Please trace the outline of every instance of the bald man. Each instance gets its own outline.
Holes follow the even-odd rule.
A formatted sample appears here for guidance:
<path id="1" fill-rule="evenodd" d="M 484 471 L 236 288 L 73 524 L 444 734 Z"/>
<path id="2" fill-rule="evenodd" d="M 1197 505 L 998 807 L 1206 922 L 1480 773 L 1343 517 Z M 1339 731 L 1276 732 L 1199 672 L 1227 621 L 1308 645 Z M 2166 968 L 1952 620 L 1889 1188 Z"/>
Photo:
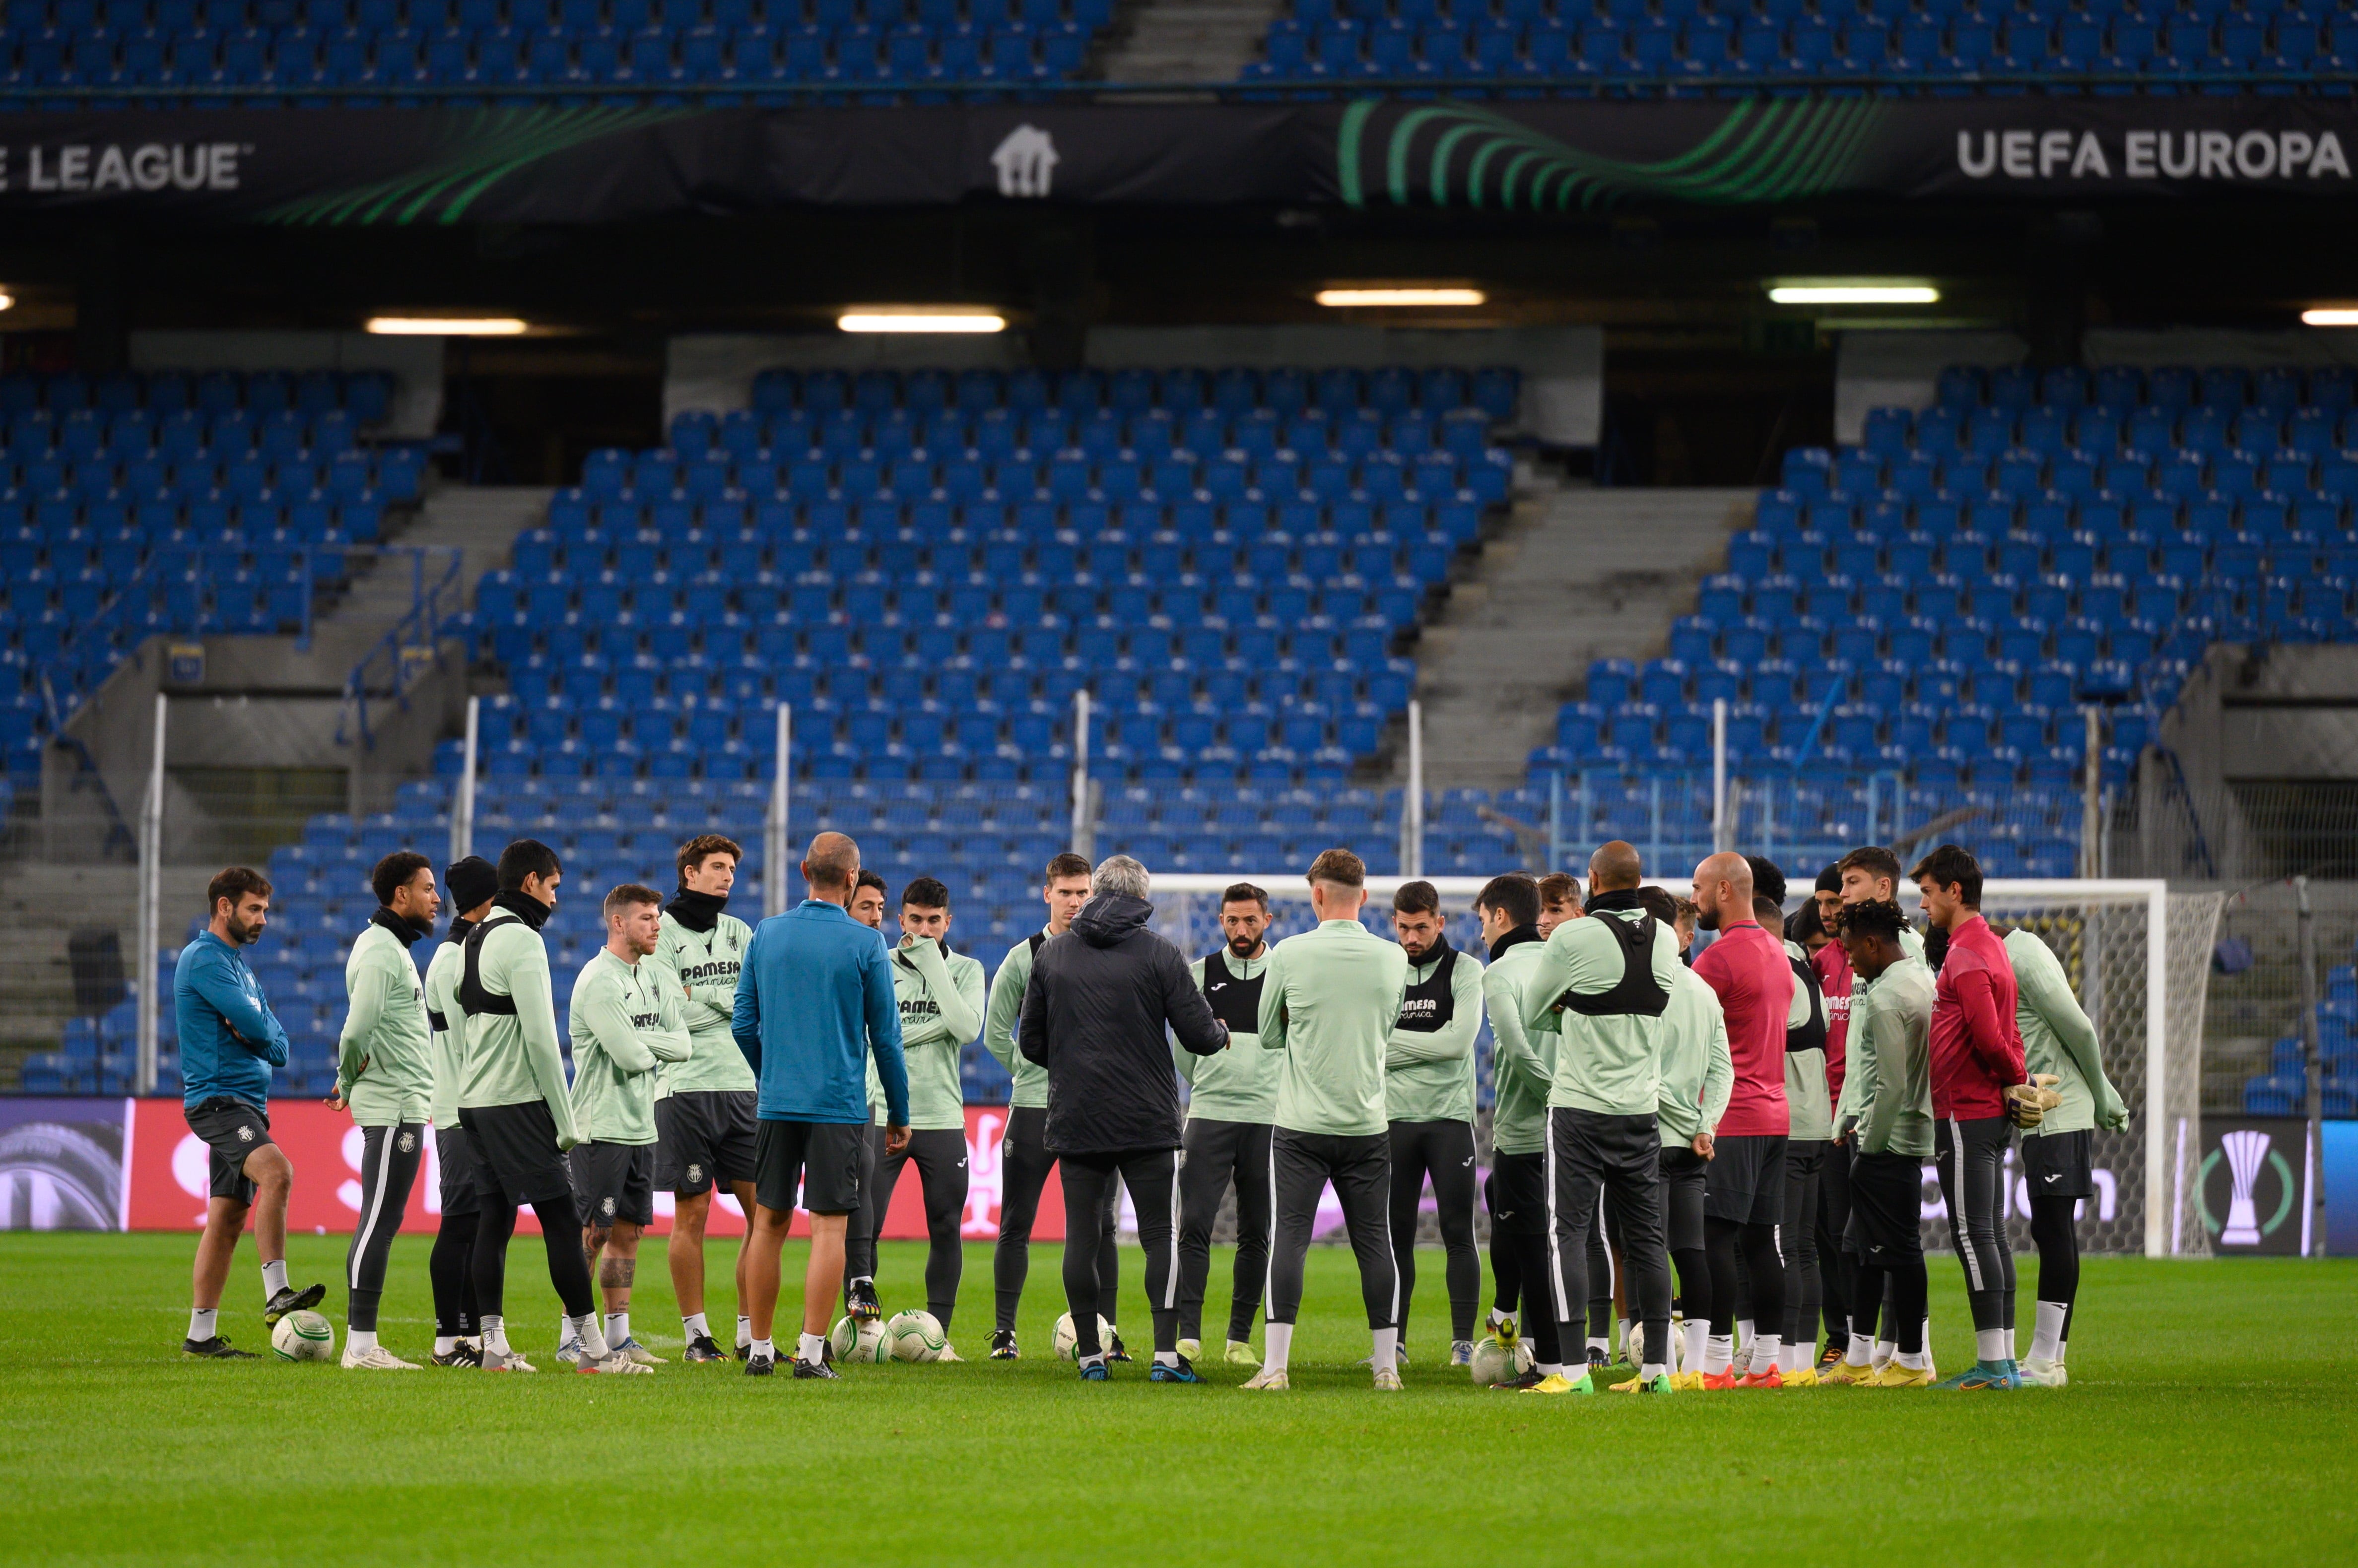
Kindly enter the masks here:
<path id="1" fill-rule="evenodd" d="M 1677 934 L 1644 909 L 1639 895 L 1643 867 L 1634 847 L 1617 840 L 1599 849 L 1590 860 L 1590 895 L 1583 918 L 1566 919 L 1549 935 L 1520 989 L 1525 1029 L 1556 1035 L 1548 1098 L 1547 1177 L 1554 1314 L 1566 1339 L 1589 1294 L 1588 1245 L 1603 1194 L 1623 1250 L 1633 1315 L 1642 1324 L 1644 1361 L 1629 1392 L 1671 1393 L 1667 1357 L 1671 1290 L 1663 1213 L 1657 1176 L 1660 1140 L 1657 1106 L 1666 1012 L 1680 964 Z M 1546 1379 L 1530 1392 L 1591 1393 L 1595 1386 L 1587 1365 L 1576 1374 Z"/>
<path id="2" fill-rule="evenodd" d="M 1767 933 L 1755 915 L 1753 871 L 1743 856 L 1723 852 L 1705 859 L 1694 871 L 1693 893 L 1701 926 L 1719 935 L 1694 962 L 1693 970 L 1720 998 L 1733 1067 L 1734 1087 L 1718 1128 L 1704 1189 L 1705 1249 L 1714 1289 L 1703 1371 L 1704 1389 L 1779 1388 L 1785 1308 L 1785 1268 L 1779 1232 L 1783 1215 L 1790 1117 L 1783 1068 L 1795 981 L 1781 939 Z M 1752 1287 L 1753 1317 L 1761 1329 L 1753 1339 L 1750 1367 L 1739 1374 L 1732 1366 L 1739 1293 L 1738 1247 Z"/>

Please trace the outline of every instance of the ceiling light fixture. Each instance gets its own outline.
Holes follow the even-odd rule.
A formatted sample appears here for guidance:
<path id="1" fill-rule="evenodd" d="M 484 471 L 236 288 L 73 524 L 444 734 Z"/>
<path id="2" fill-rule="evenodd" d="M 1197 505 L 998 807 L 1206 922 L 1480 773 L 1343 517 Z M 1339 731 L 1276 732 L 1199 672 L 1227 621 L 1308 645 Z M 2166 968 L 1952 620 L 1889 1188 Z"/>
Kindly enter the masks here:
<path id="1" fill-rule="evenodd" d="M 1316 303 L 1325 308 L 1476 307 L 1487 302 L 1487 293 L 1479 288 L 1445 287 L 1344 287 L 1322 289 L 1314 296 Z"/>
<path id="2" fill-rule="evenodd" d="M 1935 287 L 1918 283 L 1855 283 L 1828 282 L 1776 284 L 1768 287 L 1768 297 L 1775 304 L 1812 306 L 1857 305 L 1921 305 L 1938 303 L 1942 294 Z"/>
<path id="3" fill-rule="evenodd" d="M 368 319 L 365 330 L 375 335 L 456 336 L 498 337 L 520 335 L 528 329 L 525 320 L 511 317 L 431 317 L 380 316 Z"/>
<path id="4" fill-rule="evenodd" d="M 2337 328 L 2358 327 L 2358 307 L 2340 306 L 2313 308 L 2303 310 L 2301 317 L 2302 324 L 2312 327 Z"/>
<path id="5" fill-rule="evenodd" d="M 991 334 L 1004 330 L 1008 322 L 1002 315 L 979 308 L 866 306 L 848 308 L 838 317 L 838 329 L 847 332 Z"/>

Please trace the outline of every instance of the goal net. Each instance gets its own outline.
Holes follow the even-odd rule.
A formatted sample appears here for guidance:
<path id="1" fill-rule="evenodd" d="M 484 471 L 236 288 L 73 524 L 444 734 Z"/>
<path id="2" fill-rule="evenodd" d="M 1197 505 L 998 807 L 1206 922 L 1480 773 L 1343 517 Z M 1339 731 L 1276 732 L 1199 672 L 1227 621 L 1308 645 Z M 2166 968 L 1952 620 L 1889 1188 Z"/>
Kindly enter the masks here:
<path id="1" fill-rule="evenodd" d="M 2172 893 L 2161 881 L 2002 881 L 1985 882 L 1982 911 L 1995 926 L 2029 929 L 2054 949 L 2100 1037 L 2107 1074 L 2134 1113 L 2129 1128 L 2095 1134 L 2096 1196 L 2082 1207 L 2081 1238 L 2087 1250 L 2158 1256 L 2207 1256 L 2209 1240 L 2197 1209 L 2202 1035 L 2210 958 L 2223 898 L 2220 893 Z M 1236 881 L 1249 881 L 1269 892 L 1273 942 L 1314 924 L 1301 873 L 1237 874 L 1165 873 L 1154 877 L 1155 927 L 1194 958 L 1219 946 L 1218 905 L 1222 891 Z M 1485 879 L 1435 876 L 1453 943 L 1480 951 L 1472 904 Z M 2009 1227 L 2016 1250 L 2028 1251 L 2028 1195 L 2015 1155 L 2009 1154 Z M 1929 1162 L 1923 1200 L 1927 1246 L 1945 1249 L 1950 1245 L 1944 1208 Z M 1491 1077 L 1489 1031 L 1487 1022 L 1477 1043 L 1480 1140 L 1487 1159 Z M 1401 879 L 1370 877 L 1368 924 L 1384 934 L 1390 895 Z M 1902 901 L 1912 907 L 1916 892 L 1905 887 Z"/>

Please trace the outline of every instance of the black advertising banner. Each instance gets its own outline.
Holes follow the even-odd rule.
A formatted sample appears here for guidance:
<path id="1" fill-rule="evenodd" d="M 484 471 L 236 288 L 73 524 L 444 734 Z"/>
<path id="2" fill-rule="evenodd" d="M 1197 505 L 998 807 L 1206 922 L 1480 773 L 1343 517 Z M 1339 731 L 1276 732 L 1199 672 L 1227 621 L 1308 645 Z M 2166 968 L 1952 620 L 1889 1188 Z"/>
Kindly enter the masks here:
<path id="1" fill-rule="evenodd" d="M 1183 205 L 1282 204 L 1534 212 L 1601 209 L 1635 201 L 1752 206 L 1847 196 L 1890 199 L 2179 197 L 2250 191 L 2290 197 L 2351 195 L 2358 107 L 2299 98 L 1939 99 L 1801 96 L 1650 102 L 1368 99 L 1351 103 L 1150 104 L 1092 103 L 780 109 L 536 103 L 480 108 L 49 113 L 0 116 L 0 213 L 57 209 L 125 218 L 319 225 L 611 222 L 690 213 L 733 214 L 805 206 L 933 206 L 971 201 Z"/>

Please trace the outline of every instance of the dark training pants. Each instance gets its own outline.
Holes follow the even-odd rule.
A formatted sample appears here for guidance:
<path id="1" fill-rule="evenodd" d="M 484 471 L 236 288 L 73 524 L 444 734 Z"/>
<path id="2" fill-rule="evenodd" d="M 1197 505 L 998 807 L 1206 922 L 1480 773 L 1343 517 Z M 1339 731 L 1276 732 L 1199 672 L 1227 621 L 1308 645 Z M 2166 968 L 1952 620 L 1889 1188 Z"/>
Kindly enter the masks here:
<path id="1" fill-rule="evenodd" d="M 1786 1311 L 1779 1330 L 1785 1344 L 1815 1346 L 1822 1300 L 1822 1270 L 1825 1262 L 1818 1250 L 1816 1217 L 1819 1206 L 1819 1191 L 1830 1145 L 1820 1140 L 1794 1140 L 1787 1143 L 1785 1222 L 1780 1227 L 1780 1239 L 1786 1259 L 1785 1289 Z"/>
<path id="2" fill-rule="evenodd" d="M 1813 1238 L 1819 1263 L 1823 1314 L 1827 1345 L 1839 1348 L 1846 1346 L 1851 1322 L 1858 1308 L 1855 1288 L 1855 1253 L 1844 1245 L 1850 1206 L 1849 1174 L 1853 1155 L 1849 1145 L 1827 1143 L 1820 1169 Z"/>
<path id="3" fill-rule="evenodd" d="M 1852 1164 L 1850 1188 L 1854 1222 L 1860 1244 L 1853 1331 L 1876 1338 L 1874 1313 L 1879 1307 L 1885 1319 L 1879 1336 L 1911 1355 L 1922 1349 L 1929 1291 L 1918 1223 L 1921 1189 L 1921 1163 L 1914 1155 L 1860 1154 Z"/>
<path id="4" fill-rule="evenodd" d="M 562 1157 L 557 1150 L 553 1119 L 545 1104 L 537 1101 L 461 1110 L 461 1122 L 478 1161 L 477 1174 L 481 1214 L 471 1263 L 480 1319 L 503 1316 L 507 1246 L 514 1232 L 519 1205 L 530 1204 L 540 1222 L 551 1281 L 568 1317 L 586 1317 L 597 1305 L 581 1245 L 573 1192 Z"/>
<path id="5" fill-rule="evenodd" d="M 863 1196 L 863 1210 L 872 1203 L 876 1227 L 869 1232 L 867 1254 L 871 1271 L 884 1215 L 904 1168 L 914 1161 L 919 1172 L 929 1241 L 925 1275 L 927 1308 L 946 1332 L 950 1327 L 962 1271 L 961 1227 L 968 1191 L 968 1145 L 962 1130 L 914 1130 L 903 1153 L 883 1158 L 881 1180 L 874 1184 L 872 1198 Z"/>
<path id="6" fill-rule="evenodd" d="M 1470 1122 L 1454 1120 L 1395 1121 L 1390 1124 L 1390 1195 L 1389 1218 L 1401 1303 L 1398 1328 L 1405 1344 L 1408 1314 L 1415 1282 L 1415 1251 L 1420 1200 L 1429 1173 L 1445 1254 L 1444 1276 L 1451 1306 L 1453 1340 L 1471 1341 L 1479 1306 L 1481 1270 L 1474 1238 L 1476 1195 L 1475 1131 Z"/>
<path id="7" fill-rule="evenodd" d="M 1184 1131 L 1184 1147 L 1179 1169 L 1180 1218 L 1177 1239 L 1179 1338 L 1201 1340 L 1202 1312 L 1208 1284 L 1211 1234 L 1231 1178 L 1238 1195 L 1237 1241 L 1227 1339 L 1248 1340 L 1267 1277 L 1271 1211 L 1270 1162 L 1271 1125 L 1189 1118 Z"/>
<path id="8" fill-rule="evenodd" d="M 1135 1152 L 1064 1156 L 1060 1164 L 1067 1227 L 1062 1274 L 1076 1336 L 1076 1359 L 1085 1359 L 1102 1351 L 1096 1325 L 1101 1310 L 1099 1251 L 1108 1245 L 1096 1220 L 1112 1206 L 1117 1181 L 1128 1187 L 1138 1217 L 1140 1238 L 1146 1253 L 1146 1280 L 1156 1352 L 1174 1353 L 1178 1336 L 1177 1273 L 1174 1253 L 1179 1206 L 1175 1153 L 1169 1150 Z"/>
<path id="9" fill-rule="evenodd" d="M 2013 1324 L 2017 1283 L 2013 1258 L 2004 1231 L 2006 1201 L 2005 1162 L 2012 1136 L 2012 1125 L 2002 1116 L 1968 1120 L 1946 1119 L 1936 1124 L 1936 1155 L 1940 1186 L 1950 1217 L 1952 1243 L 1964 1270 L 1973 1320 L 1976 1333 L 2002 1329 Z"/>
<path id="10" fill-rule="evenodd" d="M 360 1214 L 346 1256 L 349 1327 L 372 1332 L 375 1330 L 390 1249 L 402 1223 L 407 1201 L 423 1157 L 426 1127 L 418 1122 L 364 1128 Z"/>
<path id="11" fill-rule="evenodd" d="M 994 1253 L 995 1328 L 1012 1334 L 1028 1270 L 1030 1240 L 1045 1180 L 1057 1161 L 1044 1147 L 1045 1108 L 1010 1108 L 1002 1145 L 1002 1190 L 1000 1227 Z M 1117 1244 L 1118 1187 L 1107 1186 L 1107 1206 L 1099 1217 L 1098 1255 L 1099 1273 L 1098 1314 L 1110 1323 L 1118 1321 L 1119 1251 Z"/>
<path id="12" fill-rule="evenodd" d="M 872 1278 L 876 1268 L 877 1245 L 890 1194 L 880 1191 L 879 1164 L 882 1155 L 883 1129 L 871 1122 L 864 1128 L 860 1173 L 860 1205 L 848 1221 L 844 1278 L 847 1306 L 851 1281 Z"/>
<path id="13" fill-rule="evenodd" d="M 1271 1139 L 1272 1229 L 1266 1322 L 1293 1325 L 1299 1311 L 1308 1248 L 1312 1240 L 1320 1193 L 1331 1182 L 1336 1193 L 1358 1269 L 1369 1329 L 1390 1328 L 1400 1316 L 1398 1280 L 1389 1232 L 1389 1133 L 1348 1136 L 1308 1133 L 1278 1127 Z"/>
<path id="14" fill-rule="evenodd" d="M 2068 1340 L 2081 1270 L 2076 1227 L 2076 1210 L 2081 1199 L 2076 1196 L 2046 1197 L 2035 1195 L 2031 1198 L 2030 1233 L 2039 1259 L 2036 1300 L 2065 1305 L 2063 1337 Z"/>
<path id="15" fill-rule="evenodd" d="M 1604 1194 L 1621 1245 L 1632 1318 L 1641 1325 L 1648 1354 L 1660 1357 L 1668 1343 L 1671 1295 L 1669 1260 L 1658 1173 L 1660 1132 L 1655 1116 L 1612 1116 L 1555 1106 L 1549 1110 L 1548 1192 L 1554 1314 L 1572 1349 L 1574 1314 L 1589 1298 L 1589 1242 L 1597 1222 L 1599 1193 Z"/>
<path id="16" fill-rule="evenodd" d="M 1493 1217 L 1490 1253 L 1493 1279 L 1493 1303 L 1496 1311 L 1510 1315 L 1517 1314 L 1520 1307 L 1525 1274 L 1520 1248 L 1498 1227 L 1496 1221 L 1498 1207 L 1496 1171 L 1485 1176 L 1483 1186 L 1484 1200 Z"/>

